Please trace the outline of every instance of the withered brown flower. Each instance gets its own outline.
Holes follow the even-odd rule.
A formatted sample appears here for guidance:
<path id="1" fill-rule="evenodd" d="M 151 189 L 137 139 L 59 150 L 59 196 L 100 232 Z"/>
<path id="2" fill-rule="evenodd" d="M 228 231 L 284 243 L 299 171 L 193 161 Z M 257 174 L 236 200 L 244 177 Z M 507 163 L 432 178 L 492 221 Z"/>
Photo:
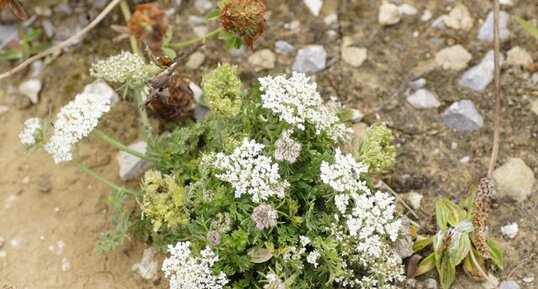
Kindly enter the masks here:
<path id="1" fill-rule="evenodd" d="M 7 5 L 11 10 L 14 16 L 20 20 L 27 20 L 27 15 L 21 3 L 17 0 L 0 0 L 0 10 L 1 10 Z"/>
<path id="2" fill-rule="evenodd" d="M 491 199 L 496 195 L 495 181 L 491 179 L 487 178 L 482 178 L 478 186 L 476 194 L 474 199 L 473 222 L 474 229 L 473 238 L 473 243 L 476 247 L 479 253 L 485 258 L 489 257 L 488 245 L 487 244 L 485 232 L 486 228 L 486 223 L 491 204 Z"/>
<path id="3" fill-rule="evenodd" d="M 221 11 L 219 19 L 224 30 L 235 34 L 241 37 L 248 47 L 252 48 L 255 40 L 263 33 L 265 20 L 262 14 L 267 10 L 262 0 L 232 0 L 225 4 L 225 5 Z"/>
<path id="4" fill-rule="evenodd" d="M 160 8 L 158 4 L 154 3 L 138 4 L 131 18 L 127 24 L 127 32 L 141 41 L 145 42 L 152 51 L 158 51 L 161 47 L 166 34 L 168 30 L 168 21 L 167 16 Z"/>

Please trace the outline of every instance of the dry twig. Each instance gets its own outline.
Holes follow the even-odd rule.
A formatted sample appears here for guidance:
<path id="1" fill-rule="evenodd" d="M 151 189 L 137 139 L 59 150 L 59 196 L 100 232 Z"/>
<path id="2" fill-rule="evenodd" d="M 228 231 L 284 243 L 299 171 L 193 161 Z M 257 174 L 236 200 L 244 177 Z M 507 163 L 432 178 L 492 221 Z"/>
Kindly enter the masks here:
<path id="1" fill-rule="evenodd" d="M 490 162 L 488 169 L 487 177 L 491 178 L 498 156 L 499 149 L 500 129 L 501 106 L 500 87 L 500 48 L 499 25 L 499 13 L 500 7 L 499 0 L 494 0 L 493 8 L 494 14 L 494 89 L 493 93 L 495 98 L 494 127 L 493 145 L 491 153 Z"/>

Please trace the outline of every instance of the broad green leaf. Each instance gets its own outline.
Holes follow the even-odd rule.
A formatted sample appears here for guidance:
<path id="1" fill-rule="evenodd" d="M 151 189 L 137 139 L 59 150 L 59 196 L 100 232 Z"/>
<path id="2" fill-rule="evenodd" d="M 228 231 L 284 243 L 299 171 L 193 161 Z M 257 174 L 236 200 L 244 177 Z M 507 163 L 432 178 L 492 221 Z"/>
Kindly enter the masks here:
<path id="1" fill-rule="evenodd" d="M 211 11 L 206 15 L 206 19 L 210 21 L 217 20 L 219 18 L 220 14 L 220 10 L 216 9 Z"/>
<path id="2" fill-rule="evenodd" d="M 437 252 L 446 234 L 446 232 L 441 230 L 442 231 L 438 231 L 432 238 L 432 243 L 434 251 L 436 251 Z"/>
<path id="3" fill-rule="evenodd" d="M 464 258 L 468 255 L 471 249 L 471 242 L 468 233 L 461 233 L 457 238 L 453 237 L 449 250 L 449 254 L 455 267 L 456 266 L 462 262 Z"/>
<path id="4" fill-rule="evenodd" d="M 519 17 L 516 17 L 516 20 L 520 26 L 532 36 L 538 39 L 538 28 L 532 25 L 530 22 L 523 19 Z"/>
<path id="5" fill-rule="evenodd" d="M 163 47 L 161 48 L 164 54 L 169 57 L 173 59 L 176 58 L 177 54 L 176 54 L 175 50 L 172 49 L 167 47 Z"/>
<path id="6" fill-rule="evenodd" d="M 502 270 L 503 270 L 504 265 L 504 261 L 501 249 L 495 240 L 491 238 L 487 238 L 488 251 L 490 256 L 490 258 L 495 265 Z"/>
<path id="7" fill-rule="evenodd" d="M 431 253 L 430 255 L 420 261 L 418 265 L 414 277 L 419 276 L 430 271 L 435 268 L 435 253 Z"/>
<path id="8" fill-rule="evenodd" d="M 439 272 L 440 278 L 440 283 L 442 288 L 445 289 L 449 289 L 453 282 L 454 282 L 456 274 L 455 265 L 453 264 L 451 259 L 449 255 L 444 255 L 441 264 Z"/>
<path id="9" fill-rule="evenodd" d="M 463 261 L 463 265 L 462 266 L 465 272 L 472 277 L 481 278 L 485 277 L 484 276 L 484 271 L 483 267 L 484 261 L 483 259 L 474 248 L 473 248 L 467 256 Z"/>
<path id="10" fill-rule="evenodd" d="M 423 249 L 431 244 L 432 244 L 432 238 L 428 238 L 424 239 L 415 241 L 412 247 L 413 253 L 415 253 Z"/>
<path id="11" fill-rule="evenodd" d="M 447 220 L 452 227 L 456 227 L 465 217 L 465 213 L 461 208 L 451 201 L 447 199 L 443 200 L 445 206 L 449 211 Z"/>
<path id="12" fill-rule="evenodd" d="M 262 263 L 266 262 L 272 258 L 272 255 L 268 249 L 262 248 L 252 248 L 248 253 L 253 263 Z"/>
<path id="13" fill-rule="evenodd" d="M 435 202 L 435 207 L 437 224 L 440 230 L 446 231 L 448 227 L 447 226 L 449 216 L 449 210 L 445 205 L 445 203 L 441 200 L 439 200 Z"/>

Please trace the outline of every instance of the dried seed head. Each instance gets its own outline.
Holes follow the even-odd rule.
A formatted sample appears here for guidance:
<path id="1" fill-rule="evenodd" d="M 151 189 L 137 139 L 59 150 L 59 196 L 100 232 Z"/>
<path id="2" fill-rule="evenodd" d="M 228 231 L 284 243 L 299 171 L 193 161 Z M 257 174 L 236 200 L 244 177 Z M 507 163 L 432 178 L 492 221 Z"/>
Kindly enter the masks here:
<path id="1" fill-rule="evenodd" d="M 479 252 L 483 257 L 487 258 L 489 257 L 488 246 L 486 240 L 486 236 L 485 232 L 487 219 L 491 204 L 491 200 L 496 194 L 495 180 L 487 178 L 482 178 L 477 189 L 474 201 L 473 221 L 474 231 L 473 238 L 473 242 Z"/>
<path id="2" fill-rule="evenodd" d="M 162 117 L 167 120 L 172 121 L 191 116 L 194 110 L 196 103 L 194 98 L 194 94 L 190 87 L 190 81 L 176 73 L 175 73 L 170 76 L 162 87 L 154 88 L 153 95 L 149 101 L 151 108 Z"/>
<path id="3" fill-rule="evenodd" d="M 265 12 L 266 8 L 262 0 L 231 0 L 226 3 L 220 14 L 220 22 L 224 30 L 235 34 L 241 37 L 248 47 L 252 48 L 255 40 L 263 33 L 265 20 L 262 14 Z"/>
<path id="4" fill-rule="evenodd" d="M 141 4 L 137 6 L 135 11 L 127 24 L 127 31 L 141 41 L 145 42 L 151 50 L 156 51 L 160 50 L 164 38 L 168 29 L 168 23 L 166 14 L 161 10 L 158 4 L 154 3 L 148 3 L 144 4 Z"/>

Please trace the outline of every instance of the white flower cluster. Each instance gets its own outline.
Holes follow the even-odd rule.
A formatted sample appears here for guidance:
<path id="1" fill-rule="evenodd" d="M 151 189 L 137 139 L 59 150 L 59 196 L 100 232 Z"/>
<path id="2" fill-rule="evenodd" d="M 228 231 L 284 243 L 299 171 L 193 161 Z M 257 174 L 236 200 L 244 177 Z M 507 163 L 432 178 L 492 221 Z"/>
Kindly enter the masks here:
<path id="1" fill-rule="evenodd" d="M 36 136 L 42 129 L 42 127 L 41 120 L 37 118 L 28 118 L 24 123 L 24 127 L 23 131 L 19 134 L 19 138 L 21 142 L 24 146 L 32 146 L 37 143 L 36 142 Z"/>
<path id="2" fill-rule="evenodd" d="M 72 160 L 72 154 L 71 149 L 72 145 L 76 143 L 89 134 L 97 126 L 99 118 L 106 112 L 110 111 L 111 99 L 98 94 L 87 92 L 77 95 L 75 99 L 61 109 L 57 115 L 57 119 L 54 125 L 54 133 L 49 141 L 45 146 L 45 150 L 54 157 L 55 164 Z"/>
<path id="3" fill-rule="evenodd" d="M 293 131 L 288 129 L 282 132 L 282 133 L 275 143 L 275 147 L 274 158 L 280 161 L 287 161 L 291 163 L 295 162 L 300 154 L 302 145 L 291 137 Z"/>
<path id="4" fill-rule="evenodd" d="M 109 82 L 120 83 L 124 83 L 131 82 L 137 84 L 142 84 L 149 80 L 151 76 L 147 69 L 145 69 L 145 64 L 143 59 L 137 55 L 130 52 L 123 51 L 119 54 L 100 61 L 99 61 L 91 66 L 90 73 L 92 77 L 103 79 Z"/>
<path id="5" fill-rule="evenodd" d="M 241 145 L 233 151 L 231 155 L 226 155 L 222 153 L 217 154 L 214 166 L 226 172 L 216 175 L 216 177 L 231 184 L 235 191 L 235 197 L 238 198 L 245 194 L 251 195 L 252 201 L 257 203 L 266 200 L 273 195 L 279 198 L 284 198 L 285 189 L 290 185 L 287 181 L 281 179 L 278 164 L 272 163 L 271 159 L 260 154 L 265 146 L 253 140 L 244 139 Z"/>
<path id="6" fill-rule="evenodd" d="M 311 243 L 311 239 L 309 237 L 301 235 L 299 237 L 299 241 L 300 247 L 292 246 L 289 247 L 289 251 L 283 255 L 283 260 L 298 260 L 306 255 L 306 261 L 311 264 L 316 268 L 319 266 L 318 259 L 322 256 L 317 250 L 313 250 L 307 253 L 307 246 Z M 302 269 L 303 265 L 299 265 L 301 267 L 297 269 Z"/>
<path id="7" fill-rule="evenodd" d="M 318 261 L 318 260 L 321 255 L 317 250 L 312 250 L 308 255 L 306 259 L 308 263 L 312 264 L 316 269 L 319 266 Z"/>
<path id="8" fill-rule="evenodd" d="M 328 185 L 336 191 L 343 193 L 358 193 L 360 192 L 370 194 L 370 191 L 365 182 L 360 180 L 361 175 L 368 172 L 367 166 L 356 161 L 351 154 L 343 155 L 339 149 L 336 149 L 335 156 L 335 162 L 332 164 L 323 161 L 320 168 L 322 182 Z M 338 200 L 337 205 L 339 209 L 342 207 L 341 202 L 344 201 L 347 203 L 347 199 Z"/>
<path id="9" fill-rule="evenodd" d="M 274 273 L 272 272 L 266 275 L 267 283 L 263 288 L 266 289 L 286 289 L 285 283 Z"/>
<path id="10" fill-rule="evenodd" d="M 267 76 L 258 79 L 261 85 L 261 89 L 263 93 L 261 96 L 263 107 L 278 115 L 280 119 L 300 130 L 304 130 L 307 122 L 314 125 L 317 135 L 326 132 L 334 141 L 343 140 L 350 131 L 329 108 L 324 104 L 320 95 L 317 91 L 317 83 L 310 83 L 310 78 L 303 73 L 293 72 L 291 76 L 282 75 L 276 76 Z"/>
<path id="11" fill-rule="evenodd" d="M 208 246 L 200 252 L 201 257 L 193 257 L 190 248 L 190 242 L 180 242 L 175 245 L 168 245 L 168 251 L 171 255 L 163 261 L 162 269 L 167 279 L 169 279 L 169 284 L 171 289 L 222 289 L 228 282 L 225 273 L 215 274 L 212 272 L 212 268 L 219 258 Z"/>

